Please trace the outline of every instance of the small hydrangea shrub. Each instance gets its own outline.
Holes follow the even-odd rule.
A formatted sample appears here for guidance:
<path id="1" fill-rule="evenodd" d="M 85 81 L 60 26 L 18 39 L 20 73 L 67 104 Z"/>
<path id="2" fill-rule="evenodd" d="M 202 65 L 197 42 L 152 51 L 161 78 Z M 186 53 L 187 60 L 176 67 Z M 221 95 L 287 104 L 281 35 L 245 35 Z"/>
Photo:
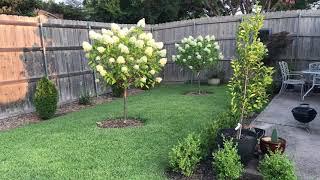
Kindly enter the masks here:
<path id="1" fill-rule="evenodd" d="M 240 157 L 237 152 L 237 148 L 232 139 L 228 140 L 224 140 L 224 148 L 217 151 L 213 153 L 214 162 L 213 163 L 213 167 L 217 173 L 217 178 L 220 180 L 234 180 L 239 179 L 242 175 L 244 171 L 244 168 L 242 164 L 241 165 Z"/>
<path id="2" fill-rule="evenodd" d="M 34 96 L 34 104 L 36 111 L 40 118 L 45 120 L 50 118 L 54 116 L 55 113 L 57 108 L 58 98 L 58 92 L 55 86 L 55 84 L 46 77 L 43 77 L 37 82 L 36 89 Z"/>
<path id="3" fill-rule="evenodd" d="M 193 172 L 199 163 L 202 158 L 201 142 L 200 135 L 192 133 L 191 132 L 184 140 L 179 142 L 178 145 L 174 146 L 170 152 L 169 155 L 170 166 L 174 171 L 179 172 L 186 176 L 191 176 Z"/>
<path id="4" fill-rule="evenodd" d="M 124 89 L 123 95 L 124 101 L 124 120 L 127 120 L 127 89 L 132 86 L 137 87 L 149 87 L 161 82 L 163 78 L 155 76 L 160 72 L 167 62 L 166 55 L 166 50 L 162 48 L 164 46 L 162 42 L 156 42 L 153 38 L 152 33 L 144 33 L 145 21 L 143 19 L 138 22 L 137 26 L 133 26 L 129 29 L 125 27 L 123 28 L 116 24 L 112 23 L 111 26 L 111 30 L 102 29 L 102 33 L 98 33 L 93 31 L 89 31 L 89 37 L 93 43 L 85 42 L 82 45 L 88 59 L 88 64 L 92 69 L 97 71 L 103 80 L 110 85 L 116 84 L 120 87 Z"/>
<path id="5" fill-rule="evenodd" d="M 275 151 L 277 152 L 270 152 L 270 155 L 266 154 L 266 155 L 262 161 L 260 162 L 259 169 L 263 177 L 263 179 L 268 180 L 297 180 L 297 178 L 293 162 L 284 154 L 283 154 L 279 151 Z"/>
<path id="6" fill-rule="evenodd" d="M 204 38 L 201 36 L 194 38 L 191 35 L 187 38 L 182 39 L 181 44 L 175 44 L 178 53 L 172 57 L 172 60 L 184 68 L 189 69 L 198 76 L 198 92 L 200 95 L 200 72 L 205 69 L 212 68 L 216 65 L 219 59 L 223 59 L 223 55 L 220 51 L 220 48 L 218 44 L 215 40 L 214 36 L 209 36 L 209 35 Z"/>

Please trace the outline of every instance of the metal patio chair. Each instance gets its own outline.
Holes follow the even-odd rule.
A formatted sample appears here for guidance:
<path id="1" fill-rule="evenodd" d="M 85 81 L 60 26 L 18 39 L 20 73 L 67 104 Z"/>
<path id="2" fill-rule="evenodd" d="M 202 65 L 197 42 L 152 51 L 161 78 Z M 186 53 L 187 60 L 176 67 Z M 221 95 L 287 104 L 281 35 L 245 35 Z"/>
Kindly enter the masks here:
<path id="1" fill-rule="evenodd" d="M 283 93 L 287 87 L 288 84 L 293 85 L 300 85 L 301 87 L 301 99 L 303 96 L 303 91 L 305 83 L 305 80 L 303 79 L 303 75 L 299 73 L 290 73 L 287 62 L 283 61 L 281 61 L 279 62 L 282 78 L 282 85 L 279 94 Z"/>

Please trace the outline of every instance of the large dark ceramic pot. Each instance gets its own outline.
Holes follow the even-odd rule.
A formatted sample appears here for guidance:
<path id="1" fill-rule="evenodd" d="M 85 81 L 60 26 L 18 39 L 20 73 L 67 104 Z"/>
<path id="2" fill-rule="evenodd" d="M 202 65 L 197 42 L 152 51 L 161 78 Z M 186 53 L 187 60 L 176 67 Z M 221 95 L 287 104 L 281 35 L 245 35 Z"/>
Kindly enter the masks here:
<path id="1" fill-rule="evenodd" d="M 237 143 L 238 153 L 240 155 L 242 164 L 243 163 L 246 164 L 253 158 L 255 150 L 257 144 L 257 140 L 258 136 L 257 133 L 247 129 L 242 129 L 242 134 L 240 139 L 237 139 L 236 137 L 237 131 L 234 129 L 230 129 L 223 129 L 219 130 L 217 140 L 219 146 L 223 148 L 223 137 L 225 137 L 227 139 L 233 138 L 234 142 L 236 142 Z"/>
<path id="2" fill-rule="evenodd" d="M 300 122 L 303 123 L 308 123 L 315 119 L 317 113 L 314 108 L 309 107 L 309 104 L 299 104 L 301 105 L 292 109 L 292 113 L 295 119 Z"/>

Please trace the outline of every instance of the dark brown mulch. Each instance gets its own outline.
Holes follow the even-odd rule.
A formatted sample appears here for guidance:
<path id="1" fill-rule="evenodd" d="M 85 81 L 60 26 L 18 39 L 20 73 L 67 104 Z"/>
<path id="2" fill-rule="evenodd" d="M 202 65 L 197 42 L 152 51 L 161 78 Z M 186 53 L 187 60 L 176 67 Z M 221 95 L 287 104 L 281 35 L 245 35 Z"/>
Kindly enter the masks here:
<path id="1" fill-rule="evenodd" d="M 103 128 L 119 128 L 134 127 L 138 127 L 143 125 L 142 121 L 140 121 L 136 119 L 129 119 L 125 120 L 121 119 L 108 119 L 110 120 L 101 121 L 103 122 L 98 122 L 96 123 L 98 127 Z"/>
<path id="2" fill-rule="evenodd" d="M 0 119 L 0 131 L 6 130 L 19 127 L 27 124 L 36 123 L 40 122 L 41 120 L 37 115 L 37 114 L 33 112 L 34 113 L 27 113 L 10 117 L 2 119 Z M 61 116 L 71 112 L 76 112 L 81 110 L 82 109 L 91 107 L 95 105 L 101 104 L 106 102 L 110 102 L 115 99 L 109 94 L 105 94 L 107 95 L 102 95 L 97 97 L 91 98 L 91 104 L 87 105 L 80 105 L 77 101 L 70 103 L 62 105 L 58 108 L 55 117 Z M 143 90 L 139 89 L 130 89 L 128 92 L 129 96 L 137 94 L 143 92 Z"/>
<path id="3" fill-rule="evenodd" d="M 209 91 L 202 91 L 201 90 L 200 95 L 198 91 L 190 91 L 192 92 L 188 92 L 184 93 L 184 95 L 195 96 L 206 96 L 210 94 L 213 94 L 213 92 Z"/>
<path id="4" fill-rule="evenodd" d="M 212 180 L 217 179 L 212 163 L 212 157 L 208 158 L 208 159 L 201 161 L 198 167 L 194 173 L 189 177 L 184 176 L 180 173 L 174 172 L 171 169 L 166 172 L 168 179 L 177 180 Z M 239 179 L 244 180 L 262 180 L 262 179 L 261 175 L 257 172 L 258 160 L 259 159 L 254 159 L 249 162 L 249 163 L 245 169 L 243 176 Z"/>

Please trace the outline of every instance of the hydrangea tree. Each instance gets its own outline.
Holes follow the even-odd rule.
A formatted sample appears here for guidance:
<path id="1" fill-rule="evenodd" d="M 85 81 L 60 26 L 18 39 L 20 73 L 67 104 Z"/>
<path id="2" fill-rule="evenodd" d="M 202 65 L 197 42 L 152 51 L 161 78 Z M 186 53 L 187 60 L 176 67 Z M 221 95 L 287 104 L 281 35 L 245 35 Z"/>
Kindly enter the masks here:
<path id="1" fill-rule="evenodd" d="M 255 10 L 255 15 L 245 19 L 240 25 L 237 34 L 236 43 L 237 59 L 233 60 L 231 64 L 233 71 L 233 75 L 228 85 L 231 93 L 231 110 L 234 116 L 241 118 L 237 128 L 239 128 L 238 137 L 240 140 L 242 120 L 255 111 L 261 109 L 267 102 L 267 94 L 266 89 L 272 82 L 273 67 L 265 67 L 262 61 L 267 52 L 266 46 L 262 43 L 258 37 L 259 31 L 263 26 L 264 16 L 260 12 L 261 10 L 258 5 Z"/>
<path id="2" fill-rule="evenodd" d="M 125 27 L 123 28 L 116 24 L 111 24 L 111 30 L 102 29 L 101 34 L 93 31 L 89 31 L 89 38 L 93 41 L 92 45 L 88 42 L 83 42 L 83 48 L 89 61 L 88 63 L 90 67 L 98 72 L 106 83 L 110 85 L 116 84 L 124 89 L 124 108 L 123 117 L 126 122 L 127 118 L 127 90 L 130 86 L 139 87 L 149 87 L 161 82 L 163 78 L 155 76 L 160 72 L 167 62 L 166 55 L 166 50 L 162 48 L 164 46 L 162 42 L 156 42 L 153 38 L 152 33 L 144 33 L 145 20 L 143 19 L 138 22 L 137 26 L 134 26 L 129 29 Z M 145 85 L 147 81 L 149 85 Z"/>
<path id="3" fill-rule="evenodd" d="M 204 38 L 201 36 L 194 38 L 190 36 L 187 38 L 182 39 L 181 44 L 175 44 L 177 51 L 177 55 L 172 57 L 173 61 L 185 68 L 190 69 L 193 73 L 197 74 L 198 80 L 198 93 L 201 94 L 200 87 L 200 72 L 207 68 L 211 68 L 216 64 L 219 59 L 223 59 L 223 55 L 220 51 L 220 47 L 216 41 L 214 36 L 209 36 L 209 35 Z"/>

